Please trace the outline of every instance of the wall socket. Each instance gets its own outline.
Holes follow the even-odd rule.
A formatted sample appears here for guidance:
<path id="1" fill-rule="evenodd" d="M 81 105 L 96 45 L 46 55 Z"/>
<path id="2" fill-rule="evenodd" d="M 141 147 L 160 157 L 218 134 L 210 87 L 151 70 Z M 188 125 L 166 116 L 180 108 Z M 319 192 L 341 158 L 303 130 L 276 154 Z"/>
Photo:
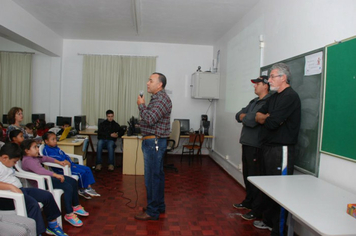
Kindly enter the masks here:
<path id="1" fill-rule="evenodd" d="M 242 163 L 239 163 L 237 167 L 237 168 L 241 173 L 242 171 Z"/>
<path id="2" fill-rule="evenodd" d="M 226 155 L 225 158 L 227 160 L 229 160 L 230 156 L 228 155 Z"/>

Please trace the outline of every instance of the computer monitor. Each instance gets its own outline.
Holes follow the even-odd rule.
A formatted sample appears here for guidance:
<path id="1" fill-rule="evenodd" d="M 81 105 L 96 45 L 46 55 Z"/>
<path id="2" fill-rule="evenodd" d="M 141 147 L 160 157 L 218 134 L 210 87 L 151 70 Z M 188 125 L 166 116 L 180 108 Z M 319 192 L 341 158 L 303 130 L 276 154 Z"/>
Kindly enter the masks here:
<path id="1" fill-rule="evenodd" d="M 86 116 L 84 115 L 77 115 L 79 116 L 74 116 L 74 123 L 75 129 L 79 131 L 79 130 L 83 130 L 86 129 Z"/>
<path id="2" fill-rule="evenodd" d="M 56 123 L 57 126 L 64 126 L 62 125 L 66 122 L 68 122 L 71 127 L 72 125 L 72 117 L 67 117 L 57 116 Z"/>
<path id="3" fill-rule="evenodd" d="M 181 134 L 188 134 L 190 130 L 190 120 L 188 119 L 175 119 L 173 120 L 178 120 L 180 123 Z"/>
<path id="4" fill-rule="evenodd" d="M 32 117 L 32 123 L 34 123 L 35 124 L 38 119 L 46 120 L 45 119 L 45 114 L 43 113 L 40 113 L 36 114 L 32 114 L 31 119 Z"/>
<path id="5" fill-rule="evenodd" d="M 8 124 L 7 115 L 8 114 L 3 114 L 2 119 L 2 123 L 4 124 Z"/>

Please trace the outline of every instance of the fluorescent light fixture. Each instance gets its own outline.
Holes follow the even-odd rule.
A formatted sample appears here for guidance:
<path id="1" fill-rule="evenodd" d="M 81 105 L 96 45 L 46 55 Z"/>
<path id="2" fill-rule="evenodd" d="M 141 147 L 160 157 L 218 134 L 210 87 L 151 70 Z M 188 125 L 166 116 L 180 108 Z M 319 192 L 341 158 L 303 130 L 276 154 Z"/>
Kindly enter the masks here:
<path id="1" fill-rule="evenodd" d="M 140 0 L 131 0 L 132 4 L 132 8 L 133 18 L 134 23 L 137 35 L 141 34 L 140 33 L 141 21 L 141 5 Z"/>

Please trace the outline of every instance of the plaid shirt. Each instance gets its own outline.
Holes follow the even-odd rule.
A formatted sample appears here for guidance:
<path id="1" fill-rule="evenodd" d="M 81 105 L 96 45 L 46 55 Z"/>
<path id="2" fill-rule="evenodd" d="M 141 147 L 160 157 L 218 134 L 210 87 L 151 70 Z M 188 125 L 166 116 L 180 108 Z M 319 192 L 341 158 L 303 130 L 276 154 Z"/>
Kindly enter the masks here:
<path id="1" fill-rule="evenodd" d="M 149 135 L 155 135 L 162 138 L 167 138 L 170 134 L 170 116 L 172 108 L 172 103 L 169 97 L 164 90 L 162 90 L 152 95 L 149 103 L 147 108 L 145 104 L 141 104 L 138 106 L 141 118 L 140 123 L 141 134 L 144 136 Z"/>

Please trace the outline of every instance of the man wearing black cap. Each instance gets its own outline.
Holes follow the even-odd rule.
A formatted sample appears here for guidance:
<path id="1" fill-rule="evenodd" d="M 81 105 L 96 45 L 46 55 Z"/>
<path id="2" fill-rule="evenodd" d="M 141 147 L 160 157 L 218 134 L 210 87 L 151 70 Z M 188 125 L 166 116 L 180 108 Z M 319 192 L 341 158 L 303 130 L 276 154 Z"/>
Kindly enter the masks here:
<path id="1" fill-rule="evenodd" d="M 258 137 L 261 126 L 255 119 L 256 113 L 266 102 L 270 96 L 269 91 L 268 76 L 260 76 L 259 78 L 251 80 L 254 85 L 255 93 L 258 97 L 254 98 L 247 106 L 239 111 L 236 115 L 236 121 L 243 124 L 240 138 L 240 142 L 242 145 L 242 154 L 243 176 L 246 189 L 246 197 L 240 204 L 233 204 L 233 207 L 240 209 L 252 209 L 247 213 L 241 216 L 246 220 L 251 220 L 255 219 L 259 205 L 258 201 L 256 201 L 259 191 L 258 189 L 247 180 L 247 176 L 253 176 L 260 175 L 261 147 L 261 143 Z"/>
<path id="2" fill-rule="evenodd" d="M 272 66 L 268 82 L 270 83 L 270 89 L 275 92 L 256 114 L 256 121 L 262 125 L 261 131 L 259 137 L 262 143 L 263 166 L 265 175 L 292 175 L 294 168 L 295 146 L 298 140 L 298 135 L 300 127 L 301 117 L 301 102 L 297 93 L 291 88 L 290 84 L 291 74 L 288 66 L 283 63 L 279 63 Z M 267 208 L 263 213 L 263 221 L 254 221 L 254 226 L 261 229 L 267 229 L 272 230 L 271 235 L 276 236 L 283 235 L 285 228 L 286 212 L 275 202 L 267 197 L 263 203 Z"/>

